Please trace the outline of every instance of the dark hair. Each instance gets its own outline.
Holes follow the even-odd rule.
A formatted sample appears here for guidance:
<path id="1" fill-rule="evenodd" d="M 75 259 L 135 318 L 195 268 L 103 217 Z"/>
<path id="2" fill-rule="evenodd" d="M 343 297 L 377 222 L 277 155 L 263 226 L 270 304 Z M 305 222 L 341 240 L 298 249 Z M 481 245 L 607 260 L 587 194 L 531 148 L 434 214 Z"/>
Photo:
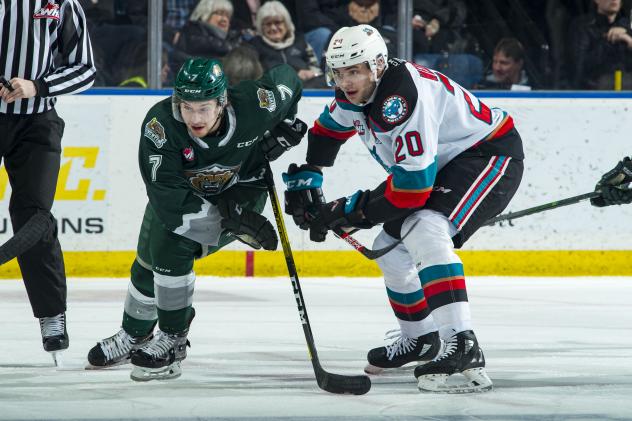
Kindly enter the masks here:
<path id="1" fill-rule="evenodd" d="M 379 2 L 379 0 L 351 0 L 353 1 L 358 5 L 361 7 L 368 8 Z"/>
<path id="2" fill-rule="evenodd" d="M 502 38 L 497 44 L 494 50 L 494 54 L 501 52 L 508 57 L 509 57 L 516 61 L 523 61 L 525 54 L 524 49 L 521 43 L 515 38 Z"/>

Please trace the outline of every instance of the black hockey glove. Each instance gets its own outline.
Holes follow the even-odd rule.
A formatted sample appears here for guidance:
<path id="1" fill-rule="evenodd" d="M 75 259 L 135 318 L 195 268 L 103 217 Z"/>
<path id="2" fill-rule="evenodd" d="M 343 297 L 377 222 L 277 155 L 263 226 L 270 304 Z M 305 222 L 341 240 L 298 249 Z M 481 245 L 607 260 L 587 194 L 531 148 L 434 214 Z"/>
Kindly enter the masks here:
<path id="1" fill-rule="evenodd" d="M 308 164 L 304 164 L 299 167 L 294 163 L 289 166 L 287 173 L 283 173 L 282 177 L 287 187 L 285 194 L 285 213 L 292 216 L 295 224 L 304 230 L 308 229 L 318 210 L 325 202 L 324 196 L 321 188 L 323 179 L 322 173 L 320 169 L 314 166 Z"/>
<path id="2" fill-rule="evenodd" d="M 632 203 L 632 189 L 629 188 L 629 185 L 632 181 L 632 161 L 630 157 L 626 157 L 616 165 L 616 167 L 604 174 L 596 186 L 594 191 L 600 191 L 602 196 L 590 199 L 593 206 L 602 207 L 613 205 L 627 204 Z"/>
<path id="3" fill-rule="evenodd" d="M 363 191 L 359 190 L 352 195 L 345 198 L 341 198 L 323 205 L 318 211 L 316 218 L 310 223 L 310 240 L 317 242 L 321 242 L 325 240 L 328 231 L 337 227 L 344 228 L 358 228 L 365 229 L 373 227 L 375 224 L 369 221 L 364 214 L 364 208 L 369 200 L 370 194 L 369 190 Z"/>
<path id="4" fill-rule="evenodd" d="M 291 148 L 298 145 L 307 131 L 307 125 L 300 119 L 296 118 L 293 122 L 286 120 L 282 121 L 269 131 L 265 133 L 260 144 L 261 150 L 269 161 L 273 161 L 280 157 L 285 152 Z"/>
<path id="5" fill-rule="evenodd" d="M 232 233 L 240 241 L 256 249 L 264 248 L 266 250 L 276 250 L 278 245 L 278 238 L 273 226 L 265 217 L 255 212 L 242 208 L 239 204 L 232 200 L 219 200 L 217 204 L 218 209 L 222 217 L 221 226 Z"/>

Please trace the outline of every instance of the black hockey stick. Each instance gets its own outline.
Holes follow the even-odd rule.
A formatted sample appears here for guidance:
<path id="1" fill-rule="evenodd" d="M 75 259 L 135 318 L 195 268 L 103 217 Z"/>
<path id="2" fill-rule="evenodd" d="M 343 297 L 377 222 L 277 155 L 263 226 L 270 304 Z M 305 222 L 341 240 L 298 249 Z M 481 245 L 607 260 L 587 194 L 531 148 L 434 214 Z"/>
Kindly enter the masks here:
<path id="1" fill-rule="evenodd" d="M 553 209 L 578 203 L 585 200 L 601 196 L 600 190 L 587 193 L 555 201 L 519 211 L 515 212 L 509 212 L 505 214 L 502 214 L 488 220 L 484 225 L 489 226 L 493 225 L 498 222 L 509 221 L 510 226 L 512 220 L 537 213 Z"/>
<path id="2" fill-rule="evenodd" d="M 267 165 L 265 178 L 285 258 L 288 271 L 292 285 L 310 357 L 318 386 L 322 389 L 331 393 L 361 395 L 367 393 L 371 387 L 371 382 L 368 376 L 364 375 L 351 376 L 329 373 L 322 368 L 318 356 L 298 276 L 282 214 L 269 162 Z"/>
<path id="3" fill-rule="evenodd" d="M 0 76 L 0 84 L 1 84 L 10 91 L 14 91 L 14 89 L 10 82 L 2 76 Z"/>
<path id="4" fill-rule="evenodd" d="M 333 230 L 335 235 L 346 242 L 363 255 L 370 260 L 374 260 L 388 253 L 400 244 L 412 231 L 419 222 L 420 221 L 416 221 L 406 234 L 401 237 L 398 241 L 386 247 L 379 249 L 368 249 L 354 238 L 351 236 L 351 232 L 347 232 L 339 227 Z"/>
<path id="5" fill-rule="evenodd" d="M 37 243 L 54 225 L 53 219 L 47 214 L 38 212 L 33 215 L 20 230 L 16 233 L 0 247 L 0 266 L 25 252 Z"/>

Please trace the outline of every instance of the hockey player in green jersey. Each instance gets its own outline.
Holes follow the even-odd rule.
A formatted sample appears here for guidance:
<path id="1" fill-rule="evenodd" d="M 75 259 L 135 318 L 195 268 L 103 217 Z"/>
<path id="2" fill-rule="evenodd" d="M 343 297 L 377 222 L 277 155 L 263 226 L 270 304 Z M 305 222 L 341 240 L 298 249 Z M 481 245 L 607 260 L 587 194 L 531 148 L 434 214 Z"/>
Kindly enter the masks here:
<path id="1" fill-rule="evenodd" d="M 193 269 L 194 259 L 207 256 L 236 239 L 258 249 L 275 250 L 279 241 L 271 223 L 261 214 L 268 196 L 263 178 L 267 160 L 274 160 L 289 148 L 298 144 L 306 131 L 306 125 L 295 116 L 302 89 L 301 83 L 294 70 L 286 64 L 273 68 L 256 81 L 245 81 L 229 89 L 220 61 L 195 58 L 187 60 L 177 75 L 172 97 L 159 102 L 151 108 L 142 124 L 139 151 L 139 165 L 149 199 L 141 226 L 136 257 L 131 269 L 131 278 L 124 307 L 122 329 L 116 334 L 97 343 L 88 354 L 89 368 L 103 368 L 130 362 L 134 365 L 130 378 L 137 381 L 174 378 L 181 374 L 180 363 L 186 356 L 187 334 L 195 313 L 192 304 L 195 276 Z"/>

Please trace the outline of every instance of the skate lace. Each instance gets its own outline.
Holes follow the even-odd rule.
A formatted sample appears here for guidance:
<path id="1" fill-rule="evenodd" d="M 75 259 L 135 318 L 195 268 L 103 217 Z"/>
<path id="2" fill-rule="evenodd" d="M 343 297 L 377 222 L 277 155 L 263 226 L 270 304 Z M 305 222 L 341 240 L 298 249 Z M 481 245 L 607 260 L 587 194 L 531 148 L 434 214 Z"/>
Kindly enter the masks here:
<path id="1" fill-rule="evenodd" d="M 170 349 L 173 348 L 176 342 L 176 335 L 168 334 L 162 331 L 158 331 L 153 340 L 147 346 L 142 349 L 143 352 L 151 356 L 157 357 L 161 355 L 167 354 Z"/>
<path id="2" fill-rule="evenodd" d="M 104 340 L 100 344 L 102 350 L 104 354 L 108 360 L 116 359 L 120 357 L 129 353 L 133 346 L 133 342 L 132 338 L 126 331 L 122 329 L 111 337 Z"/>
<path id="3" fill-rule="evenodd" d="M 393 329 L 386 332 L 385 336 L 385 340 L 390 340 L 394 339 L 395 341 L 389 345 L 386 346 L 386 355 L 388 360 L 392 360 L 396 356 L 405 354 L 411 352 L 416 347 L 417 343 L 417 338 L 409 338 L 403 336 L 400 329 Z"/>
<path id="4" fill-rule="evenodd" d="M 65 317 L 63 313 L 55 316 L 49 317 L 44 317 L 39 319 L 40 326 L 42 337 L 46 338 L 48 337 L 59 336 L 64 334 L 65 321 Z"/>
<path id="5" fill-rule="evenodd" d="M 434 361 L 438 361 L 446 358 L 452 355 L 456 352 L 458 345 L 457 337 L 454 335 L 447 340 L 442 343 L 442 349 L 434 360 Z"/>

